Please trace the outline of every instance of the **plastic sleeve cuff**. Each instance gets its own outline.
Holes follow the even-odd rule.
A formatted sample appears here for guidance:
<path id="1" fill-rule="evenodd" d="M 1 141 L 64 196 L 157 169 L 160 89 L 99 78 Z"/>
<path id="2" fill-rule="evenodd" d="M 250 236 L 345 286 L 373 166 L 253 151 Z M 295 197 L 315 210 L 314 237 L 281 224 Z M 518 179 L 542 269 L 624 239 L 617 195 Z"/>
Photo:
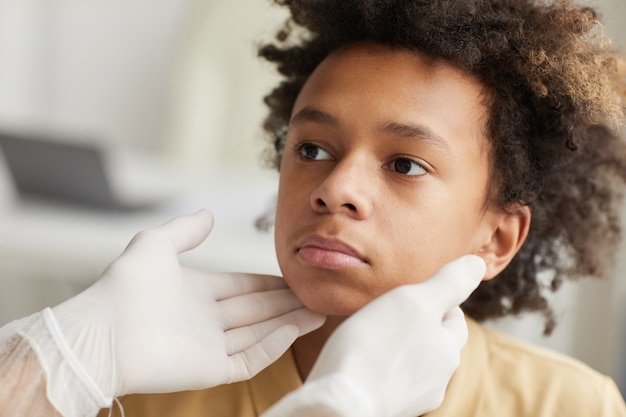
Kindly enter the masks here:
<path id="1" fill-rule="evenodd" d="M 37 317 L 27 329 L 23 329 L 18 332 L 29 344 L 37 356 L 45 372 L 47 383 L 47 391 L 48 399 L 64 417 L 88 417 L 95 416 L 101 408 L 111 407 L 113 398 L 106 398 L 93 380 L 80 363 L 68 345 L 50 308 L 46 308 Z"/>

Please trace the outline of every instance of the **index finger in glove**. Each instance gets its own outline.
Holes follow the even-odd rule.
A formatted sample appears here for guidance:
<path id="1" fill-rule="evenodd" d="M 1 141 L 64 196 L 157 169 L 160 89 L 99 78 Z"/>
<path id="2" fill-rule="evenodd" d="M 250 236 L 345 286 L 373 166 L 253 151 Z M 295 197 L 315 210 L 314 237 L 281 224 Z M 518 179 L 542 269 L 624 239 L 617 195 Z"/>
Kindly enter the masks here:
<path id="1" fill-rule="evenodd" d="M 232 329 L 264 321 L 303 307 L 302 303 L 290 289 L 280 289 L 278 290 L 251 293 L 229 298 L 218 302 L 220 313 L 225 329 Z"/>
<path id="2" fill-rule="evenodd" d="M 474 255 L 467 255 L 450 262 L 445 265 L 428 280 L 420 284 L 423 291 L 429 292 L 431 299 L 440 301 L 439 305 L 443 308 L 442 314 L 463 303 L 478 286 L 485 274 L 486 270 L 486 265 L 481 257 Z"/>
<path id="3" fill-rule="evenodd" d="M 279 277 L 268 275 L 241 273 L 224 273 L 213 272 L 205 274 L 206 278 L 211 280 L 216 300 L 220 300 L 245 294 L 259 292 L 268 291 L 287 288 L 287 284 L 285 283 L 284 279 Z"/>
<path id="4" fill-rule="evenodd" d="M 296 325 L 299 331 L 299 336 L 306 334 L 320 327 L 325 322 L 325 316 L 303 307 L 265 321 L 237 328 L 224 332 L 227 348 L 228 355 L 232 355 L 243 351 L 258 343 L 268 335 L 277 329 L 284 326 L 291 325 Z"/>

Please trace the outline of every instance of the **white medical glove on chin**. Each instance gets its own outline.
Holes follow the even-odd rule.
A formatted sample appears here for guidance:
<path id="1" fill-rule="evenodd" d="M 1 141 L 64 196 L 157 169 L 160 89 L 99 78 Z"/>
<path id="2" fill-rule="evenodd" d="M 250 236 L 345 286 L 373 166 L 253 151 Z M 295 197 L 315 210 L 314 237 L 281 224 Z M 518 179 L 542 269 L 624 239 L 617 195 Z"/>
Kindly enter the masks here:
<path id="1" fill-rule="evenodd" d="M 265 413 L 262 417 L 283 417 L 297 415 L 301 417 L 323 416 L 358 417 L 414 417 L 436 409 L 441 404 L 449 381 L 460 363 L 460 354 L 468 336 L 464 315 L 458 306 L 475 290 L 484 275 L 486 268 L 483 260 L 477 256 L 468 255 L 447 264 L 426 282 L 398 287 L 374 300 L 342 323 L 327 341 L 311 372 L 303 386 L 285 397 Z"/>
<path id="2" fill-rule="evenodd" d="M 298 336 L 319 327 L 325 318 L 305 308 L 279 277 L 238 274 L 205 273 L 180 266 L 177 255 L 199 245 L 212 229 L 213 219 L 209 211 L 203 210 L 192 215 L 176 218 L 161 226 L 137 234 L 120 257 L 110 265 L 95 284 L 77 296 L 53 308 L 52 322 L 56 318 L 60 332 L 69 349 L 109 402 L 113 397 L 130 393 L 155 393 L 199 389 L 250 378 L 279 357 Z"/>

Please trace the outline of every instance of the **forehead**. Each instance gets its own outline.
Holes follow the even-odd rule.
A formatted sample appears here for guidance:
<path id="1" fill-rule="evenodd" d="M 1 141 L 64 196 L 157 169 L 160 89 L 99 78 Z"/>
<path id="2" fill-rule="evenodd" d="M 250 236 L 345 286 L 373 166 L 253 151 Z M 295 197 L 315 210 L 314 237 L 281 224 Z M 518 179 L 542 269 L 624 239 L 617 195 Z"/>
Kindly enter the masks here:
<path id="1" fill-rule="evenodd" d="M 339 49 L 333 52 L 322 61 L 308 79 L 299 95 L 308 92 L 312 85 L 318 90 L 327 87 L 336 88 L 347 81 L 352 81 L 345 86 L 351 86 L 355 83 L 362 83 L 362 87 L 378 91 L 400 84 L 403 90 L 414 94 L 420 91 L 427 91 L 438 96 L 454 94 L 459 100 L 466 99 L 465 104 L 474 105 L 479 101 L 484 107 L 480 110 L 486 110 L 487 89 L 476 77 L 450 64 L 442 59 L 433 58 L 419 52 L 402 48 L 392 47 L 370 42 L 359 42 Z M 333 84 L 329 83 L 331 79 L 337 81 Z"/>
<path id="2" fill-rule="evenodd" d="M 308 107 L 330 114 L 345 125 L 372 126 L 390 122 L 424 126 L 445 139 L 455 143 L 464 138 L 479 144 L 482 150 L 488 144 L 486 137 L 486 122 L 489 110 L 487 89 L 475 77 L 445 62 L 411 50 L 395 48 L 373 43 L 357 43 L 340 49 L 332 53 L 316 68 L 303 87 L 292 109 L 292 117 Z"/>

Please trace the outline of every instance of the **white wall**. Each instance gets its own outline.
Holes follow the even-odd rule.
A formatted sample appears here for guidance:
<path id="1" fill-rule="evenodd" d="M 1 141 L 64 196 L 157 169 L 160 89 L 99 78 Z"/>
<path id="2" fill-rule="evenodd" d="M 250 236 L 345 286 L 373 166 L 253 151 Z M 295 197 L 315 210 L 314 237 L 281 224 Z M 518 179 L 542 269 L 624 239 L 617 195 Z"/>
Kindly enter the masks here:
<path id="1" fill-rule="evenodd" d="M 81 133 L 93 140 L 116 144 L 130 144 L 141 147 L 152 147 L 163 138 L 171 76 L 186 25 L 196 0 L 158 1 L 144 0 L 0 0 L 0 114 L 0 123 L 4 126 L 22 126 Z"/>
<path id="2" fill-rule="evenodd" d="M 186 44 L 182 52 L 172 91 L 172 115 L 166 147 L 188 165 L 235 165 L 240 169 L 258 169 L 262 142 L 261 122 L 267 113 L 261 99 L 275 83 L 277 77 L 270 65 L 264 65 L 256 55 L 256 47 L 262 39 L 269 40 L 286 16 L 285 10 L 271 6 L 268 0 L 248 0 L 243 1 L 208 1 L 188 27 Z"/>
<path id="3" fill-rule="evenodd" d="M 0 0 L 0 126 L 24 126 L 75 133 L 111 145 L 163 151 L 176 157 L 181 164 L 200 166 L 225 164 L 234 162 L 257 169 L 261 144 L 260 125 L 265 112 L 261 100 L 274 79 L 273 71 L 256 58 L 255 43 L 272 35 L 285 16 L 284 10 L 272 6 L 269 0 L 226 1 L 222 0 Z"/>

